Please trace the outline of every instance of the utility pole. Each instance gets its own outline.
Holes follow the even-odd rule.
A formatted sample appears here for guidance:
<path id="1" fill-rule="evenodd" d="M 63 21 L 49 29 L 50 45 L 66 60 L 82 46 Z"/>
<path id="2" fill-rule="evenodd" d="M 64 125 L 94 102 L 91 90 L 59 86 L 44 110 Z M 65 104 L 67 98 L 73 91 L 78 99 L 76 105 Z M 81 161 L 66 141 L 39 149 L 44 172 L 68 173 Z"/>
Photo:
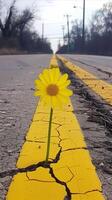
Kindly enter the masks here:
<path id="1" fill-rule="evenodd" d="M 60 39 L 58 42 L 58 50 L 60 50 L 61 44 L 60 43 Z"/>
<path id="2" fill-rule="evenodd" d="M 83 23 L 82 36 L 82 48 L 84 54 L 85 48 L 85 0 L 83 0 Z"/>
<path id="3" fill-rule="evenodd" d="M 65 38 L 64 40 L 65 32 L 64 34 L 65 28 L 65 27 L 66 26 L 62 25 L 63 37 L 63 44 L 65 44 Z"/>
<path id="4" fill-rule="evenodd" d="M 65 15 L 67 19 L 67 24 L 68 36 L 68 54 L 70 50 L 70 38 L 69 25 L 69 19 L 70 15 L 66 14 L 68 15 Z"/>
<path id="5" fill-rule="evenodd" d="M 83 21 L 82 25 L 83 23 L 82 28 L 82 40 L 81 42 L 82 46 L 81 44 L 83 54 L 85 51 L 85 1 L 87 0 L 83 0 L 83 10 L 82 23 Z M 75 4 L 73 8 L 77 8 L 77 5 L 76 7 Z"/>
<path id="6" fill-rule="evenodd" d="M 44 39 L 44 23 L 42 23 L 42 42 Z"/>

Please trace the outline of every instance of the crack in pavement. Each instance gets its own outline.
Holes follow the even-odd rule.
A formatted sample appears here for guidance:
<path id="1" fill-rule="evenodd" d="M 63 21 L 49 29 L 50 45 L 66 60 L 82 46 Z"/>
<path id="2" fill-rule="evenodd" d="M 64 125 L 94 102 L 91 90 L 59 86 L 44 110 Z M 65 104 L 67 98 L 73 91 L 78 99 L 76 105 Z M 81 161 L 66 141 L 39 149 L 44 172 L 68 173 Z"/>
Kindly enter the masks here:
<path id="1" fill-rule="evenodd" d="M 51 183 L 56 181 L 48 181 L 40 180 L 36 178 L 37 179 L 31 178 L 30 179 L 27 172 L 26 171 L 26 176 L 29 181 L 34 181 L 46 183 Z M 48 166 L 48 168 L 49 168 L 49 167 Z"/>
<path id="2" fill-rule="evenodd" d="M 63 199 L 70 200 L 71 200 L 71 196 L 72 194 L 67 184 L 68 183 L 74 178 L 74 174 L 73 173 L 69 167 L 67 167 L 70 172 L 72 175 L 67 182 L 65 181 L 60 180 L 55 174 L 55 173 L 52 166 L 51 168 L 51 164 L 53 164 L 57 163 L 60 159 L 61 152 L 62 153 L 67 151 L 76 150 L 87 150 L 87 148 L 85 147 L 75 148 L 67 149 L 62 151 L 61 141 L 62 143 L 61 132 L 59 130 L 60 127 L 64 125 L 65 124 L 56 123 L 54 118 L 54 121 L 51 123 L 59 126 L 56 128 L 55 128 L 58 134 L 58 136 L 57 136 L 59 140 L 58 142 L 58 146 L 60 149 L 56 155 L 54 159 L 53 158 L 51 162 L 51 160 L 46 163 L 45 161 L 40 162 L 36 164 L 34 164 L 25 168 L 17 169 L 13 169 L 8 171 L 2 172 L 1 171 L 0 175 L 2 178 L 7 176 L 11 176 L 15 175 L 19 173 L 25 173 L 28 180 L 29 181 L 48 182 L 46 183 L 54 182 L 52 181 L 45 181 L 39 180 L 35 178 L 30 178 L 28 173 L 36 171 L 39 167 L 43 167 L 44 168 L 49 169 L 49 173 L 55 182 L 62 186 L 64 186 L 66 193 L 66 197 Z M 50 121 L 44 120 L 32 120 L 32 122 L 46 122 L 48 123 Z M 28 142 L 45 143 L 45 142 L 41 141 L 43 140 L 37 141 L 27 140 L 27 137 L 26 140 Z M 40 112 L 42 114 L 46 114 L 48 113 L 42 112 Z M 92 191 L 90 191 L 85 192 L 88 193 Z M 97 191 L 99 190 L 95 190 L 93 191 Z M 36 114 L 39 114 L 39 111 L 38 113 Z M 44 138 L 46 138 L 45 136 Z"/>
<path id="3" fill-rule="evenodd" d="M 44 161 L 40 162 L 36 164 L 31 165 L 25 168 L 21 168 L 9 170 L 1 172 L 0 173 L 0 178 L 3 178 L 7 176 L 13 176 L 19 173 L 31 172 L 36 170 L 37 168 L 42 167 L 46 168 L 52 164 L 57 163 L 60 158 L 61 148 L 54 159 L 51 160 L 53 161 L 48 161 L 48 163 L 47 163 Z"/>
<path id="4" fill-rule="evenodd" d="M 64 70 L 64 73 L 67 72 L 71 81 L 72 85 L 75 86 L 75 91 L 74 90 L 75 94 L 76 94 L 83 97 L 87 102 L 89 102 L 91 107 L 95 109 L 94 110 L 92 109 L 89 113 L 90 117 L 88 117 L 88 121 L 93 122 L 95 122 L 99 124 L 104 126 L 104 128 L 106 128 L 108 132 L 107 134 L 108 134 L 112 135 L 112 131 L 111 133 L 112 127 L 112 107 L 110 108 L 107 107 L 111 105 L 109 105 L 106 103 L 96 99 L 93 95 L 91 95 L 86 86 L 83 87 L 84 83 L 83 84 L 79 78 L 78 81 L 75 77 L 75 74 L 71 73 L 71 70 L 66 67 L 62 68 L 64 65 L 61 60 L 60 62 L 62 67 L 61 66 L 62 73 Z M 79 89 L 76 90 L 76 88 L 77 88 Z M 103 108 L 102 106 L 103 104 Z"/>
<path id="5" fill-rule="evenodd" d="M 40 137 L 34 140 L 27 139 L 27 136 L 25 137 L 25 141 L 27 141 L 27 142 L 46 143 L 46 142 L 44 142 L 42 139 L 47 139 L 47 136 L 44 137 Z M 57 136 L 51 136 L 51 138 L 57 138 Z M 55 128 L 56 129 L 56 128 Z M 41 140 L 42 140 L 42 141 Z M 52 142 L 53 143 L 53 142 Z"/>
<path id="6" fill-rule="evenodd" d="M 26 173 L 26 177 L 27 175 L 28 180 L 32 181 L 45 182 L 49 182 L 47 183 L 54 182 L 56 181 L 48 181 L 40 180 L 36 178 L 37 179 L 31 178 L 29 178 L 28 173 L 27 171 Z M 69 183 L 74 177 L 74 174 L 73 173 L 69 167 L 67 167 L 70 172 L 72 175 L 72 177 L 65 183 Z M 50 170 L 50 166 L 46 166 L 48 167 L 44 167 L 47 168 Z M 52 170 L 53 170 L 53 169 L 52 168 Z"/>
<path id="7" fill-rule="evenodd" d="M 57 130 L 59 142 L 58 141 L 58 146 L 60 149 L 57 154 L 56 157 L 47 163 L 44 161 L 40 162 L 36 164 L 34 164 L 25 168 L 14 169 L 7 171 L 2 172 L 0 173 L 0 177 L 3 178 L 7 176 L 13 176 L 19 173 L 26 173 L 26 176 L 29 181 L 33 181 L 46 182 L 51 182 L 49 181 L 43 181 L 33 178 L 34 179 L 29 178 L 28 173 L 29 172 L 33 172 L 39 168 L 39 167 L 48 168 L 49 170 L 49 172 L 51 176 L 54 180 L 54 182 L 55 182 L 61 185 L 62 186 L 64 186 L 66 192 L 66 196 L 65 199 L 67 200 L 71 200 L 71 192 L 68 186 L 67 187 L 67 183 L 71 181 L 74 177 L 74 175 L 71 170 L 67 167 L 71 173 L 72 175 L 72 177 L 66 182 L 62 181 L 56 177 L 55 172 L 54 174 L 53 168 L 49 165 L 57 163 L 60 159 L 61 152 L 62 153 L 66 151 L 77 150 L 83 149 L 86 150 L 88 149 L 84 147 L 78 148 L 73 148 L 65 150 L 62 151 L 62 147 L 61 144 L 62 140 L 59 129 L 59 128 L 64 125 L 63 124 L 57 123 L 53 121 L 52 124 L 58 125 L 58 127 L 54 129 L 56 129 Z M 47 122 L 47 123 L 50 121 L 44 120 L 33 120 L 33 122 Z M 26 139 L 27 142 L 35 142 L 40 143 L 44 143 L 46 142 L 40 141 L 36 141 L 28 140 Z M 90 192 L 89 190 L 87 193 Z M 43 113 L 42 111 L 41 113 Z"/>
<path id="8" fill-rule="evenodd" d="M 65 182 L 59 180 L 55 175 L 52 168 L 49 166 L 50 171 L 49 171 L 51 175 L 52 178 L 56 180 L 55 181 L 61 185 L 63 185 L 65 188 L 67 194 L 65 198 L 67 200 L 71 200 L 71 194 L 70 190 Z"/>
<path id="9" fill-rule="evenodd" d="M 27 142 L 31 142 L 34 143 L 32 142 L 37 143 L 46 143 L 46 142 L 39 140 L 41 141 L 37 140 L 32 140 L 26 139 Z M 45 136 L 45 138 L 46 138 L 46 137 Z"/>
<path id="10" fill-rule="evenodd" d="M 93 146 L 95 147 L 90 146 L 86 147 L 83 147 L 71 148 L 64 150 L 61 151 L 64 152 L 74 150 L 74 151 L 77 150 L 85 150 L 89 151 L 87 150 L 98 149 L 102 149 L 102 147 L 98 146 Z"/>
<path id="11" fill-rule="evenodd" d="M 112 168 L 110 168 L 107 166 L 102 166 L 102 170 L 107 173 L 111 175 L 112 175 Z"/>
<path id="12" fill-rule="evenodd" d="M 44 161 L 40 162 L 36 164 L 31 165 L 25 168 L 21 168 L 9 170 L 1 172 L 0 173 L 0 178 L 3 178 L 7 176 L 13 176 L 19 173 L 22 173 L 30 171 L 31 173 L 31 171 L 35 171 L 38 167 L 47 167 L 51 165 L 49 164 L 57 163 L 60 158 L 60 153 L 62 152 L 61 150 L 62 148 L 60 144 L 62 140 L 60 136 L 60 133 L 58 129 L 59 128 L 63 125 L 58 124 L 58 127 L 56 128 L 58 135 L 59 140 L 58 147 L 60 147 L 60 149 L 55 158 L 53 159 L 51 160 L 53 161 L 48 161 L 48 163 L 47 163 Z M 28 140 L 31 142 L 35 142 L 37 141 L 32 141 Z M 28 141 L 27 138 L 26 141 Z"/>
<path id="13" fill-rule="evenodd" d="M 81 195 L 81 194 L 85 195 L 89 193 L 95 192 L 99 192 L 102 193 L 102 190 L 94 189 L 96 190 L 85 191 L 87 192 L 74 193 L 70 193 L 73 195 Z"/>
<path id="14" fill-rule="evenodd" d="M 25 168 L 14 169 L 2 172 L 0 172 L 0 178 L 3 178 L 7 176 L 13 176 L 18 174 L 19 173 L 26 173 L 26 176 L 29 181 L 33 181 L 46 182 L 51 182 L 49 181 L 42 181 L 37 179 L 33 179 L 29 178 L 28 173 L 29 172 L 33 172 L 39 168 L 39 167 L 48 168 L 49 168 L 49 172 L 51 176 L 54 180 L 54 182 L 55 182 L 65 187 L 66 195 L 67 196 L 63 199 L 70 200 L 71 200 L 71 193 L 67 185 L 68 181 L 69 182 L 74 178 L 74 174 L 72 172 L 69 168 L 68 166 L 68 169 L 72 175 L 72 176 L 67 182 L 67 183 L 63 181 L 59 180 L 55 175 L 51 166 L 49 165 L 57 163 L 59 161 L 61 153 L 62 153 L 62 148 L 61 143 L 63 140 L 61 138 L 60 131 L 58 129 L 63 125 L 58 123 L 53 122 L 53 124 L 59 125 L 57 126 L 59 127 L 55 128 L 58 134 L 58 140 L 59 138 L 58 146 L 60 149 L 55 158 L 56 159 L 52 159 L 52 161 L 48 161 L 48 163 L 47 163 L 44 161 L 40 162 L 36 164 L 34 164 Z M 44 143 L 46 142 L 41 141 L 37 141 L 27 140 L 25 137 L 25 141 L 30 142 Z M 45 120 L 41 120 L 42 122 Z M 46 121 L 44 122 L 49 122 L 47 121 Z M 40 121 L 39 119 L 38 121 Z M 56 137 L 55 135 L 54 137 Z M 45 136 L 44 138 L 46 138 Z"/>
<path id="15" fill-rule="evenodd" d="M 21 168 L 9 170 L 1 172 L 0 173 L 0 178 L 3 178 L 9 176 L 13 176 L 19 173 L 24 173 L 30 171 L 28 172 L 34 171 L 39 167 L 43 166 L 45 163 L 45 161 L 41 161 L 43 162 L 40 162 L 36 164 L 31 165 L 25 168 Z"/>
<path id="16" fill-rule="evenodd" d="M 89 121 L 90 125 L 91 126 L 91 122 L 100 125 L 101 132 L 102 132 L 102 130 L 105 135 L 105 138 L 102 133 L 102 137 L 100 138 L 99 135 L 97 136 L 99 139 L 98 138 L 99 143 L 97 145 L 96 143 L 97 141 L 93 139 L 93 147 L 89 146 L 88 145 L 88 150 L 94 150 L 92 151 L 91 151 L 93 159 L 93 162 L 95 165 L 99 176 L 103 177 L 102 176 L 103 172 L 105 175 L 105 181 L 106 182 L 102 181 L 102 186 L 104 182 L 106 185 L 102 190 L 105 196 L 106 197 L 110 200 L 111 198 L 111 186 L 110 188 L 108 183 L 107 185 L 107 181 L 109 174 L 111 177 L 112 173 L 112 165 L 111 156 L 110 152 L 109 155 L 107 151 L 108 149 L 111 153 L 112 151 L 111 145 L 112 131 L 112 106 L 111 106 L 107 103 L 100 97 L 94 93 L 88 88 L 88 85 L 85 85 L 80 79 L 76 77 L 75 73 L 74 73 L 66 67 L 64 65 L 61 61 L 60 63 L 60 67 L 62 72 L 67 72 L 71 81 L 74 93 L 76 96 L 76 103 L 78 98 L 81 108 L 88 108 L 85 112 L 86 116 L 86 122 Z M 93 137 L 88 137 L 88 134 L 84 134 L 86 135 L 86 140 L 90 140 L 90 144 L 91 144 L 92 140 L 88 139 Z M 81 128 L 86 131 L 91 131 L 91 127 L 88 129 L 89 128 L 84 129 L 83 127 Z M 100 131 L 95 129 L 96 133 Z M 99 150 L 99 149 L 103 149 L 103 151 L 100 151 Z M 97 152 L 98 152 L 96 155 L 95 151 L 98 150 Z M 95 128 L 97 128 L 97 125 L 95 125 Z M 99 156 L 99 151 L 100 153 L 100 155 Z M 98 171 L 101 170 L 101 172 Z"/>
<path id="17" fill-rule="evenodd" d="M 76 148 L 71 148 L 61 151 L 64 152 L 70 151 L 75 150 L 73 151 L 80 150 L 88 150 L 88 148 L 84 147 L 78 147 Z"/>
<path id="18" fill-rule="evenodd" d="M 34 120 L 31 122 L 45 122 L 49 123 L 49 121 L 45 120 Z M 52 124 L 58 125 L 62 126 L 63 125 L 52 121 Z"/>
<path id="19" fill-rule="evenodd" d="M 56 128 L 58 135 L 59 141 L 58 145 L 61 149 L 62 150 L 62 146 L 61 145 L 62 139 L 60 133 L 60 131 L 58 130 L 61 126 L 62 128 L 62 125 L 60 125 Z M 62 152 L 63 151 L 61 151 L 61 152 Z"/>

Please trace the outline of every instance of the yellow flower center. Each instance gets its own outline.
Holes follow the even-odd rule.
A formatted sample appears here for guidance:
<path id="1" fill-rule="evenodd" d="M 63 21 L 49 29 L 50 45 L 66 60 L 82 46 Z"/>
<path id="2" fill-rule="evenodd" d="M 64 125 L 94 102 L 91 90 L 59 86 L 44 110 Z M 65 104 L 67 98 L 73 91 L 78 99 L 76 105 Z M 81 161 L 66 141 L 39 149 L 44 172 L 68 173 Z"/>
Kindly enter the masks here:
<path id="1" fill-rule="evenodd" d="M 47 88 L 47 94 L 51 96 L 56 96 L 57 95 L 59 90 L 58 86 L 54 84 L 50 84 Z"/>

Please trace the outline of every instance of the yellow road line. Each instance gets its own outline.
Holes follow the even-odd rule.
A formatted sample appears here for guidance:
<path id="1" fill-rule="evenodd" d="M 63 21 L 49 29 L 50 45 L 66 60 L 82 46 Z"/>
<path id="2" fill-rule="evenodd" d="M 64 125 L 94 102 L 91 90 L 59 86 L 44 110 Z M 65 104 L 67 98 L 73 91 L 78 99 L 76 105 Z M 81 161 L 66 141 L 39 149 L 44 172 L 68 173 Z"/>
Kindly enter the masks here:
<path id="1" fill-rule="evenodd" d="M 83 135 L 76 117 L 73 113 L 73 108 L 71 102 L 61 111 L 57 110 L 54 110 L 52 130 L 51 144 L 49 160 L 51 162 L 50 166 L 46 167 L 42 165 L 38 166 L 37 164 L 45 160 L 46 144 L 48 131 L 49 109 L 45 109 L 40 101 L 36 110 L 30 127 L 28 132 L 26 136 L 26 140 L 22 148 L 17 164 L 17 168 L 22 169 L 27 169 L 24 173 L 18 173 L 14 176 L 7 195 L 7 200 L 64 200 L 67 194 L 69 197 L 71 192 L 71 200 L 104 200 L 102 193 L 101 184 L 97 175 L 95 168 L 92 163 L 88 150 L 87 150 Z M 26 168 L 31 165 L 33 168 L 29 170 Z"/>
<path id="2" fill-rule="evenodd" d="M 58 66 L 58 60 L 57 60 L 55 55 L 53 55 L 51 60 L 50 63 L 49 67 L 52 68 L 57 68 Z"/>
<path id="3" fill-rule="evenodd" d="M 95 76 L 85 70 L 84 71 L 81 67 L 77 66 L 71 62 L 64 58 L 60 56 L 59 57 L 65 65 L 68 68 L 75 73 L 77 77 L 78 77 L 90 88 L 103 99 L 109 104 L 112 105 L 112 85 L 109 84 L 104 81 L 99 79 Z"/>

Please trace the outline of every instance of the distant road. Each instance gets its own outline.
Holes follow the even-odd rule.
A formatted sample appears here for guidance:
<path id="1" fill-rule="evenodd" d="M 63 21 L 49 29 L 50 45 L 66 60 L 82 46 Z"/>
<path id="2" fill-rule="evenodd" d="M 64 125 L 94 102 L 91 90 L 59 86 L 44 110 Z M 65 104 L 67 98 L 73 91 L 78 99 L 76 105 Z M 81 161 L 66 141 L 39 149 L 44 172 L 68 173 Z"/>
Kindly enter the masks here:
<path id="1" fill-rule="evenodd" d="M 93 73 L 93 74 L 101 79 L 102 79 L 110 83 L 112 83 L 112 57 L 100 56 L 84 55 L 71 55 L 67 54 L 69 55 L 64 54 L 66 55 L 62 55 L 67 58 L 72 62 L 81 67 L 89 72 Z"/>

